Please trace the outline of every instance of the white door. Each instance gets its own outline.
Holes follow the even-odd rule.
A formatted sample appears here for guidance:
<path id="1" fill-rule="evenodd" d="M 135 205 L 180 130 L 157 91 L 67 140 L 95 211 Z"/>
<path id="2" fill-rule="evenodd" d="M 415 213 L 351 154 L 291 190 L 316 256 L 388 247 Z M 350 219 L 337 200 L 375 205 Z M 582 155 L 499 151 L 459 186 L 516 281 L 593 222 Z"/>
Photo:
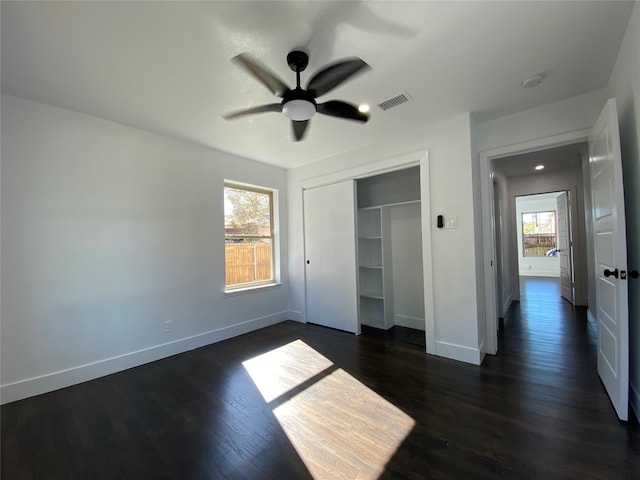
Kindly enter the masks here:
<path id="1" fill-rule="evenodd" d="M 304 190 L 304 210 L 306 281 L 306 318 L 308 322 L 359 334 L 356 249 L 355 181 L 349 180 L 325 186 Z"/>
<path id="2" fill-rule="evenodd" d="M 589 158 L 592 198 L 592 210 L 594 229 L 596 296 L 596 315 L 598 326 L 598 372 L 620 420 L 628 420 L 628 408 L 629 359 L 628 350 L 628 295 L 626 275 L 626 232 L 619 131 L 615 99 L 609 99 L 589 137 Z"/>
<path id="3" fill-rule="evenodd" d="M 569 199 L 568 192 L 564 191 L 556 198 L 557 206 L 557 252 L 560 268 L 560 276 L 561 296 L 573 304 L 574 300 L 572 261 L 570 226 Z"/>

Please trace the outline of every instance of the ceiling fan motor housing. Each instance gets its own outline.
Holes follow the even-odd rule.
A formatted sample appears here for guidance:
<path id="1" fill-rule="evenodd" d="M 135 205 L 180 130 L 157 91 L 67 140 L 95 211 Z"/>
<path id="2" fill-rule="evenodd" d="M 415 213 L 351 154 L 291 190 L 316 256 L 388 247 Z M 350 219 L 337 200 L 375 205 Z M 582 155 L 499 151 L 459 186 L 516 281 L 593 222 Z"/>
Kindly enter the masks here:
<path id="1" fill-rule="evenodd" d="M 309 59 L 308 54 L 302 51 L 295 50 L 290 52 L 287 56 L 287 62 L 290 68 L 295 72 L 301 72 L 305 70 L 308 65 Z"/>

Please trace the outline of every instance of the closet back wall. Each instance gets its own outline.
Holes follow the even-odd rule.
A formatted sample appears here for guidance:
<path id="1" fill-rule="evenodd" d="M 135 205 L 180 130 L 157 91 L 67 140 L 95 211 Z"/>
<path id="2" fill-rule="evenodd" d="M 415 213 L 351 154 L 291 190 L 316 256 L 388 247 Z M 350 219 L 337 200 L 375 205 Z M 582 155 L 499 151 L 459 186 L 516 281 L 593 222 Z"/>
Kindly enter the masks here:
<path id="1" fill-rule="evenodd" d="M 422 263 L 422 239 L 421 216 L 421 203 L 412 204 L 390 207 L 392 239 L 391 241 L 394 296 L 395 325 L 407 327 L 421 330 L 425 330 L 424 296 L 424 287 Z"/>

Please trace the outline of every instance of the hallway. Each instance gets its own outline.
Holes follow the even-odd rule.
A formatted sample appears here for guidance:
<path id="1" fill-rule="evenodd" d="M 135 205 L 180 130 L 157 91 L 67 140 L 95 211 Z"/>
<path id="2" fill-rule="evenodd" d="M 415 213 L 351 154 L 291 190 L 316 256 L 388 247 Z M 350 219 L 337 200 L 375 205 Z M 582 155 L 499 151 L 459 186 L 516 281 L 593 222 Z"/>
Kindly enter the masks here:
<path id="1" fill-rule="evenodd" d="M 575 307 L 560 296 L 559 278 L 537 277 L 520 277 L 520 287 L 521 301 L 513 303 L 504 320 L 505 329 L 500 342 L 500 355 L 508 354 L 511 350 L 523 363 L 524 368 L 531 361 L 531 368 L 543 368 L 558 374 L 558 377 L 548 378 L 549 382 L 575 382 L 577 378 L 583 376 L 590 377 L 596 375 L 596 348 L 597 340 L 595 326 L 587 320 L 587 307 Z"/>

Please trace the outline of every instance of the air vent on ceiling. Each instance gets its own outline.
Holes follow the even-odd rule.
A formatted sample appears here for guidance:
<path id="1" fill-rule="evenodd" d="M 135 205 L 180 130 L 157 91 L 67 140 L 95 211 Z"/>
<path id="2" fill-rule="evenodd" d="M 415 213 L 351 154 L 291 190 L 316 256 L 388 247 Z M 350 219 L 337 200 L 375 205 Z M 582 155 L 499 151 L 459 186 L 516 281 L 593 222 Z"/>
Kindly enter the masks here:
<path id="1" fill-rule="evenodd" d="M 377 105 L 381 108 L 381 109 L 385 111 L 398 106 L 409 101 L 409 97 L 404 94 L 400 94 Z"/>

